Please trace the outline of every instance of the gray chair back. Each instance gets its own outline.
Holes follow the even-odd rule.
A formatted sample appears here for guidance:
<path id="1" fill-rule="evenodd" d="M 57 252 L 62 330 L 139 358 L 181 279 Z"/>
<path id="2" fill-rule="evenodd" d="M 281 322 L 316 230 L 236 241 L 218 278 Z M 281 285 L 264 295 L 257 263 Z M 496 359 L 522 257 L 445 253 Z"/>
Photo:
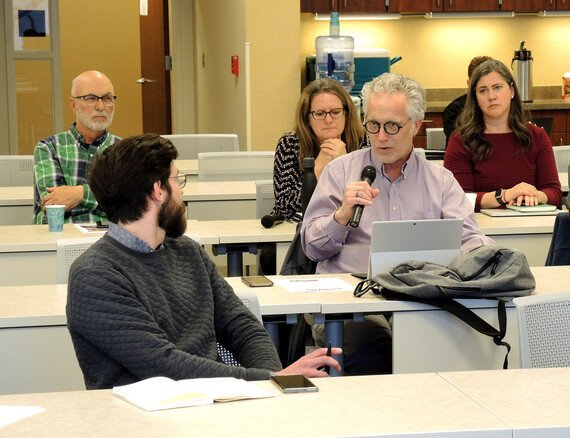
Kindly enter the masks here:
<path id="1" fill-rule="evenodd" d="M 270 214 L 274 207 L 275 203 L 275 197 L 273 185 L 273 180 L 261 180 L 255 182 L 256 186 L 256 218 L 259 219 L 263 218 L 263 216 Z"/>
<path id="2" fill-rule="evenodd" d="M 533 295 L 513 299 L 517 312 L 520 346 L 521 368 L 566 367 L 570 366 L 570 292 L 549 294 Z"/>
<path id="3" fill-rule="evenodd" d="M 202 152 L 235 152 L 239 151 L 239 143 L 237 134 L 173 134 L 161 136 L 168 139 L 174 144 L 178 152 L 178 159 L 183 160 L 193 160 L 198 159 L 198 154 Z"/>
<path id="4" fill-rule="evenodd" d="M 446 137 L 443 128 L 426 128 L 426 148 L 429 150 L 445 150 L 446 146 Z"/>
<path id="5" fill-rule="evenodd" d="M 260 152 L 234 152 L 198 153 L 198 177 L 199 181 L 247 181 L 266 180 L 273 179 L 274 151 L 262 151 Z"/>
<path id="6" fill-rule="evenodd" d="M 4 155 L 0 157 L 0 187 L 7 187 L 34 186 L 34 170 L 33 155 Z"/>
<path id="7" fill-rule="evenodd" d="M 258 298 L 253 292 L 243 292 L 235 292 L 237 296 L 241 299 L 244 304 L 262 324 L 263 322 Z M 218 354 L 224 363 L 228 365 L 236 366 L 240 366 L 239 362 L 235 358 L 232 353 L 219 344 L 218 344 L 217 348 Z"/>

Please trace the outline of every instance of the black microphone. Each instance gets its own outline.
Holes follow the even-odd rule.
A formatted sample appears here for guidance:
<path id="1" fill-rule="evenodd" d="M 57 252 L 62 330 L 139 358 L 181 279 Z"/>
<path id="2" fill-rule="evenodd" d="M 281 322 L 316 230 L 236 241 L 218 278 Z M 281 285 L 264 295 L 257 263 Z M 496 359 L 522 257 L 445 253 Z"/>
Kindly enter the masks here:
<path id="1" fill-rule="evenodd" d="M 283 222 L 284 221 L 284 217 L 280 215 L 272 216 L 274 215 L 264 215 L 261 220 L 261 224 L 266 228 L 270 228 L 275 225 L 277 225 Z"/>
<path id="2" fill-rule="evenodd" d="M 366 181 L 370 186 L 376 178 L 376 169 L 372 166 L 367 166 L 362 169 L 361 175 L 361 181 Z M 355 228 L 359 226 L 364 206 L 359 204 L 355 208 L 352 216 L 349 223 L 350 226 Z"/>

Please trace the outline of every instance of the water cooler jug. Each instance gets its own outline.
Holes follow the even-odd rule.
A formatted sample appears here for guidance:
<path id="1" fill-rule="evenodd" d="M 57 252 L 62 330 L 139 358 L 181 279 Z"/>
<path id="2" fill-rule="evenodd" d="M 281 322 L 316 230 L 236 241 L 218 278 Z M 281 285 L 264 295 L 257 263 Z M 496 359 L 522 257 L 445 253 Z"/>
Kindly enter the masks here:
<path id="1" fill-rule="evenodd" d="M 332 77 L 341 83 L 346 90 L 350 91 L 354 85 L 354 41 L 353 37 L 340 35 L 339 24 L 339 16 L 338 12 L 332 12 L 330 22 L 330 35 L 317 37 L 315 42 L 316 50 L 316 78 Z"/>

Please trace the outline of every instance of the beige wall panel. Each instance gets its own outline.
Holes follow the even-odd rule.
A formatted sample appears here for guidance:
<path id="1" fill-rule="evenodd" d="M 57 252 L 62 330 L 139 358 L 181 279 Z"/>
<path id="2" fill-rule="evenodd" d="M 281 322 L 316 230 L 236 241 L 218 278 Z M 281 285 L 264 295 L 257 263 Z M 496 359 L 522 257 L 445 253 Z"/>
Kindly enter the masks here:
<path id="1" fill-rule="evenodd" d="M 196 76 L 197 82 L 196 93 L 197 133 L 234 133 L 238 135 L 241 150 L 245 150 L 247 144 L 245 103 L 246 99 L 246 89 L 244 65 L 245 53 L 245 35 L 244 0 L 195 0 L 196 42 Z M 238 55 L 240 63 L 240 76 L 231 75 L 231 55 Z"/>
<path id="2" fill-rule="evenodd" d="M 292 129 L 294 114 L 301 87 L 299 69 L 297 63 L 300 46 L 300 4 L 298 0 L 284 0 L 268 2 L 267 0 L 247 0 L 246 5 L 246 39 L 250 44 L 251 76 L 251 146 L 252 150 L 274 150 L 280 135 Z"/>
<path id="3" fill-rule="evenodd" d="M 402 56 L 403 60 L 393 65 L 392 70 L 415 78 L 427 88 L 465 88 L 467 66 L 472 57 L 480 55 L 492 56 L 510 66 L 514 50 L 518 48 L 521 40 L 525 40 L 527 48 L 532 51 L 533 63 L 534 85 L 560 85 L 562 73 L 570 70 L 570 17 L 544 18 L 533 16 L 493 19 L 453 19 L 429 20 L 422 18 L 407 18 L 391 21 L 341 21 L 341 34 L 354 36 L 356 48 L 388 48 L 391 57 Z M 304 72 L 306 56 L 315 53 L 314 41 L 318 35 L 328 34 L 328 22 L 314 21 L 311 14 L 301 14 L 301 49 L 300 66 Z"/>
<path id="4" fill-rule="evenodd" d="M 62 83 L 64 106 L 64 126 L 67 127 L 74 119 L 68 103 L 71 81 L 80 72 L 92 69 L 101 71 L 109 76 L 115 88 L 115 92 L 118 97 L 113 123 L 111 127 L 112 132 L 123 137 L 142 133 L 142 101 L 140 85 L 135 82 L 140 75 L 139 0 L 59 0 L 61 45 Z"/>

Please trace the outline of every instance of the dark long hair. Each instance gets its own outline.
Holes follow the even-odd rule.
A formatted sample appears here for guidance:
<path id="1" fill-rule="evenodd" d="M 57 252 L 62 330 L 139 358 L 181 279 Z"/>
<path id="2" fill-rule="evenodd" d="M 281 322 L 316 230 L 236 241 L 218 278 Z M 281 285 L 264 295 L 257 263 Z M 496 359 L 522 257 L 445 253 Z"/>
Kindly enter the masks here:
<path id="1" fill-rule="evenodd" d="M 483 138 L 485 127 L 483 114 L 478 104 L 476 95 L 477 85 L 481 78 L 493 72 L 497 72 L 514 90 L 514 96 L 511 101 L 508 118 L 508 125 L 517 139 L 523 152 L 527 152 L 531 146 L 531 135 L 527 125 L 527 119 L 524 113 L 518 89 L 511 72 L 503 63 L 494 59 L 481 63 L 474 71 L 472 76 L 465 106 L 458 120 L 458 127 L 464 147 L 471 152 L 476 161 L 480 161 L 492 154 L 492 145 Z"/>

